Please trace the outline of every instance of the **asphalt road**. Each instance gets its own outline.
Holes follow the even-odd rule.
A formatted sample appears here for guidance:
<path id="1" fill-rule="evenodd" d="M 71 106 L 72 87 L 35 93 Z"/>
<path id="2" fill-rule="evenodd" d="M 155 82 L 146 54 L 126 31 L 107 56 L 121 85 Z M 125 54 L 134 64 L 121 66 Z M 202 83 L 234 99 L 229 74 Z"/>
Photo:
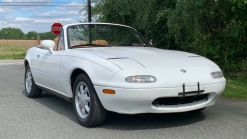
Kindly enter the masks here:
<path id="1" fill-rule="evenodd" d="M 74 113 L 72 104 L 59 98 L 44 92 L 41 98 L 33 99 L 27 98 L 24 94 L 24 67 L 21 61 L 8 61 L 6 62 L 0 61 L 0 139 L 6 139 L 11 138 L 15 139 L 20 138 L 26 139 L 31 138 L 31 139 L 48 138 L 54 139 L 61 138 L 79 138 L 106 139 L 110 138 L 119 139 L 142 139 L 146 138 L 151 139 L 155 138 L 166 139 L 172 138 L 177 139 L 231 139 L 247 139 L 247 102 L 242 102 L 225 99 L 219 99 L 217 104 L 204 110 L 202 113 L 155 114 L 125 115 L 110 113 L 107 118 L 103 126 L 92 128 L 87 128 L 80 126 Z"/>

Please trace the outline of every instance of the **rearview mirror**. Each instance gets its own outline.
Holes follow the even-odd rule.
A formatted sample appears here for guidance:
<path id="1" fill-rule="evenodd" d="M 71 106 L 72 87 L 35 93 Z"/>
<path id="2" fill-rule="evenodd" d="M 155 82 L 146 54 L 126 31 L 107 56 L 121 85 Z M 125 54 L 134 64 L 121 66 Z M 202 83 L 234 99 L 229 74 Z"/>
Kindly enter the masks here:
<path id="1" fill-rule="evenodd" d="M 44 49 L 50 50 L 48 51 L 52 54 L 53 53 L 53 49 L 55 46 L 55 42 L 51 40 L 43 40 L 41 43 L 41 47 Z"/>

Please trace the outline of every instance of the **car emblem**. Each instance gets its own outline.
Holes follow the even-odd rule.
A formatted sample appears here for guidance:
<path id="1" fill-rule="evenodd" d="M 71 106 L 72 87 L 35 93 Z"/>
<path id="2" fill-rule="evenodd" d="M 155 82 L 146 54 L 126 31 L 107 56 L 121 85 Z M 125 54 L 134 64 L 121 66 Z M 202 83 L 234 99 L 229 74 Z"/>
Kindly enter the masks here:
<path id="1" fill-rule="evenodd" d="M 180 71 L 184 73 L 186 73 L 186 70 L 182 69 Z"/>

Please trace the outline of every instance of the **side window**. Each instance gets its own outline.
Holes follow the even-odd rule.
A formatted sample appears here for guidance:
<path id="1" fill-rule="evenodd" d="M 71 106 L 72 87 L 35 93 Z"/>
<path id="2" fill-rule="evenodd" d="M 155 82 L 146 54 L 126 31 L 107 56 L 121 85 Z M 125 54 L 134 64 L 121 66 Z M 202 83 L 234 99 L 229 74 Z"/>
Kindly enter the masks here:
<path id="1" fill-rule="evenodd" d="M 64 39 L 64 34 L 62 30 L 59 37 L 57 48 L 57 51 L 64 50 L 65 50 Z"/>

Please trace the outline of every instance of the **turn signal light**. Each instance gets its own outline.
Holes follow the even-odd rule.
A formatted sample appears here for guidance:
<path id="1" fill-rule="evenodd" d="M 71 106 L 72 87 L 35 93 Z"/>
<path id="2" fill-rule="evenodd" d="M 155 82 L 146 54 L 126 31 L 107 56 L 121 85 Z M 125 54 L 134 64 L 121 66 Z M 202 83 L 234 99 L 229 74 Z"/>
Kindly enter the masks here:
<path id="1" fill-rule="evenodd" d="M 104 89 L 103 88 L 103 93 L 106 94 L 115 94 L 115 91 L 114 90 Z"/>

